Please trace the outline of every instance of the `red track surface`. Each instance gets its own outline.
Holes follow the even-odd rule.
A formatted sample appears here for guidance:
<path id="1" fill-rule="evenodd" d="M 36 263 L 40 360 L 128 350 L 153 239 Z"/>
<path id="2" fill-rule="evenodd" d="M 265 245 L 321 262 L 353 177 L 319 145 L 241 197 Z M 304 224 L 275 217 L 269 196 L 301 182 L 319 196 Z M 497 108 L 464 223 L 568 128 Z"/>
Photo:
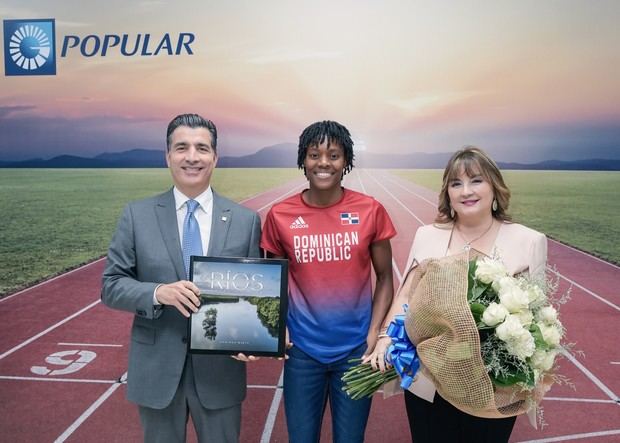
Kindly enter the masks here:
<path id="1" fill-rule="evenodd" d="M 1 300 L 0 307 L 0 441 L 10 442 L 53 441 L 130 442 L 142 440 L 136 408 L 125 400 L 125 385 L 118 381 L 125 372 L 131 315 L 108 309 L 99 302 L 100 281 L 104 264 L 101 260 Z M 585 356 L 562 361 L 561 372 L 573 381 L 575 390 L 560 385 L 553 388 L 543 403 L 547 425 L 543 430 L 534 430 L 522 416 L 518 419 L 511 441 L 586 441 L 605 442 L 620 441 L 620 407 L 617 394 L 620 390 L 620 354 L 618 350 L 620 310 L 620 268 L 550 240 L 549 263 L 560 275 L 561 291 L 572 285 L 572 300 L 561 311 L 563 322 L 568 330 L 568 341 L 577 343 L 576 349 L 583 351 Z M 383 171 L 356 171 L 346 179 L 346 186 L 373 195 L 384 204 L 394 221 L 399 234 L 393 241 L 396 281 L 400 280 L 416 228 L 434 219 L 436 194 Z M 249 365 L 248 396 L 243 406 L 242 442 L 286 442 L 287 436 L 279 384 L 282 362 L 264 359 Z M 388 438 L 394 443 L 410 441 L 401 395 L 384 400 L 378 393 L 374 400 L 366 436 L 367 442 L 379 442 Z M 67 374 L 34 373 L 32 367 L 46 367 L 50 370 L 66 368 L 45 361 L 51 354 L 63 351 L 89 351 L 97 356 L 75 372 Z M 286 194 L 300 191 L 301 179 L 245 200 L 244 204 L 264 214 L 271 204 Z M 331 441 L 328 416 L 324 424 L 322 441 Z M 75 360 L 76 355 L 66 355 L 64 359 Z M 190 441 L 196 441 L 190 429 Z"/>

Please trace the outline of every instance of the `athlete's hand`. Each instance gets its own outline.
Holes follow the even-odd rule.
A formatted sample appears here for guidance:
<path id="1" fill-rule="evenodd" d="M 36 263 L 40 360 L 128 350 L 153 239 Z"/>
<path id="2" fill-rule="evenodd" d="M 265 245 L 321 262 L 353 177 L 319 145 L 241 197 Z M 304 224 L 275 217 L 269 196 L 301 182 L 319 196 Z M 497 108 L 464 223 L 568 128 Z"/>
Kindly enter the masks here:
<path id="1" fill-rule="evenodd" d="M 183 280 L 174 283 L 161 285 L 157 289 L 155 295 L 158 302 L 163 305 L 170 305 L 176 307 L 185 317 L 189 317 L 191 312 L 197 312 L 200 305 L 200 301 L 199 296 L 200 292 L 198 287 L 192 282 Z"/>
<path id="2" fill-rule="evenodd" d="M 373 369 L 376 370 L 378 369 L 382 372 L 386 372 L 384 371 L 392 366 L 385 360 L 386 353 L 391 343 L 391 337 L 382 337 L 376 341 L 376 344 L 373 351 L 369 354 L 365 354 L 362 358 L 362 363 L 370 363 Z"/>
<path id="3" fill-rule="evenodd" d="M 288 350 L 292 348 L 294 343 L 290 342 L 288 327 L 286 327 L 285 332 L 285 353 L 284 357 L 278 357 L 278 360 L 285 360 L 289 358 L 289 357 L 286 352 Z"/>

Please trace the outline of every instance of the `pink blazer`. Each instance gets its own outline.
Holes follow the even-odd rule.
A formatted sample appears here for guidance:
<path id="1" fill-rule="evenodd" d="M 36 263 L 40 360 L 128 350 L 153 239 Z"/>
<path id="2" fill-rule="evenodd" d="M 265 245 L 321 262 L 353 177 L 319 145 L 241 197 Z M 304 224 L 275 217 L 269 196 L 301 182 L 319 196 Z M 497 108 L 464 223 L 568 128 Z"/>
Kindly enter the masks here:
<path id="1" fill-rule="evenodd" d="M 527 272 L 531 276 L 540 276 L 544 275 L 547 257 L 547 240 L 545 235 L 534 230 L 517 223 L 503 223 L 498 232 L 493 252 L 503 263 L 511 275 Z M 431 224 L 418 228 L 410 253 L 406 269 L 408 270 L 414 261 L 418 263 L 428 258 L 438 258 L 446 255 L 452 231 L 452 224 L 442 225 Z"/>
<path id="2" fill-rule="evenodd" d="M 545 235 L 517 223 L 503 223 L 498 232 L 494 247 L 493 254 L 501 259 L 510 274 L 514 275 L 526 272 L 533 277 L 543 277 L 546 266 L 547 250 L 547 240 Z M 452 224 L 440 226 L 432 225 L 421 226 L 417 231 L 409 256 L 407 268 L 408 271 L 413 263 L 419 263 L 426 259 L 446 256 L 452 232 Z M 420 372 L 408 390 L 415 395 L 428 401 L 433 402 L 435 387 L 430 379 Z"/>

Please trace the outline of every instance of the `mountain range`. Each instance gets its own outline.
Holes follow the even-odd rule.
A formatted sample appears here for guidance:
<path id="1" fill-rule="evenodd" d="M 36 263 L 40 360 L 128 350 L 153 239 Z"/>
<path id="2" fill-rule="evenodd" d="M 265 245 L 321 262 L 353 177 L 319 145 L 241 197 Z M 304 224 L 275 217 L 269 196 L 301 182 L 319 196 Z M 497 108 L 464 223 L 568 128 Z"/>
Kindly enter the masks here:
<path id="1" fill-rule="evenodd" d="M 21 161 L 0 161 L 0 168 L 153 168 L 166 167 L 165 156 L 162 150 L 136 149 L 115 153 L 103 153 L 91 158 L 69 155 L 62 155 L 47 159 L 33 159 Z M 359 167 L 372 168 L 432 169 L 443 169 L 452 153 L 381 154 L 365 151 L 355 153 L 355 165 Z M 295 167 L 297 162 L 297 146 L 292 143 L 283 143 L 263 148 L 253 154 L 242 156 L 221 156 L 218 161 L 218 167 L 233 168 Z M 558 170 L 587 170 L 620 171 L 620 160 L 604 159 L 586 159 L 569 161 L 557 160 L 548 160 L 530 164 L 521 163 L 497 162 L 501 169 Z"/>

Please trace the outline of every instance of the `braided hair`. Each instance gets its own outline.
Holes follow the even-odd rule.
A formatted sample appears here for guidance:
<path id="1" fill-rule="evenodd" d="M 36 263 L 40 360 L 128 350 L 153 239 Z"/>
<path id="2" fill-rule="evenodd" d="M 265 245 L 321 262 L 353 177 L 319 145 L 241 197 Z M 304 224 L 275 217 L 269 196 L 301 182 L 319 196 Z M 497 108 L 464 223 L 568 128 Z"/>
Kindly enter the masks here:
<path id="1" fill-rule="evenodd" d="M 345 166 L 343 175 L 351 171 L 353 167 L 353 161 L 354 157 L 353 148 L 353 142 L 351 138 L 350 133 L 346 127 L 334 121 L 329 120 L 314 123 L 306 128 L 300 136 L 299 140 L 297 165 L 299 169 L 304 169 L 305 174 L 304 162 L 307 154 L 308 147 L 317 146 L 324 143 L 327 138 L 328 144 L 338 144 L 342 147 L 345 158 Z"/>

